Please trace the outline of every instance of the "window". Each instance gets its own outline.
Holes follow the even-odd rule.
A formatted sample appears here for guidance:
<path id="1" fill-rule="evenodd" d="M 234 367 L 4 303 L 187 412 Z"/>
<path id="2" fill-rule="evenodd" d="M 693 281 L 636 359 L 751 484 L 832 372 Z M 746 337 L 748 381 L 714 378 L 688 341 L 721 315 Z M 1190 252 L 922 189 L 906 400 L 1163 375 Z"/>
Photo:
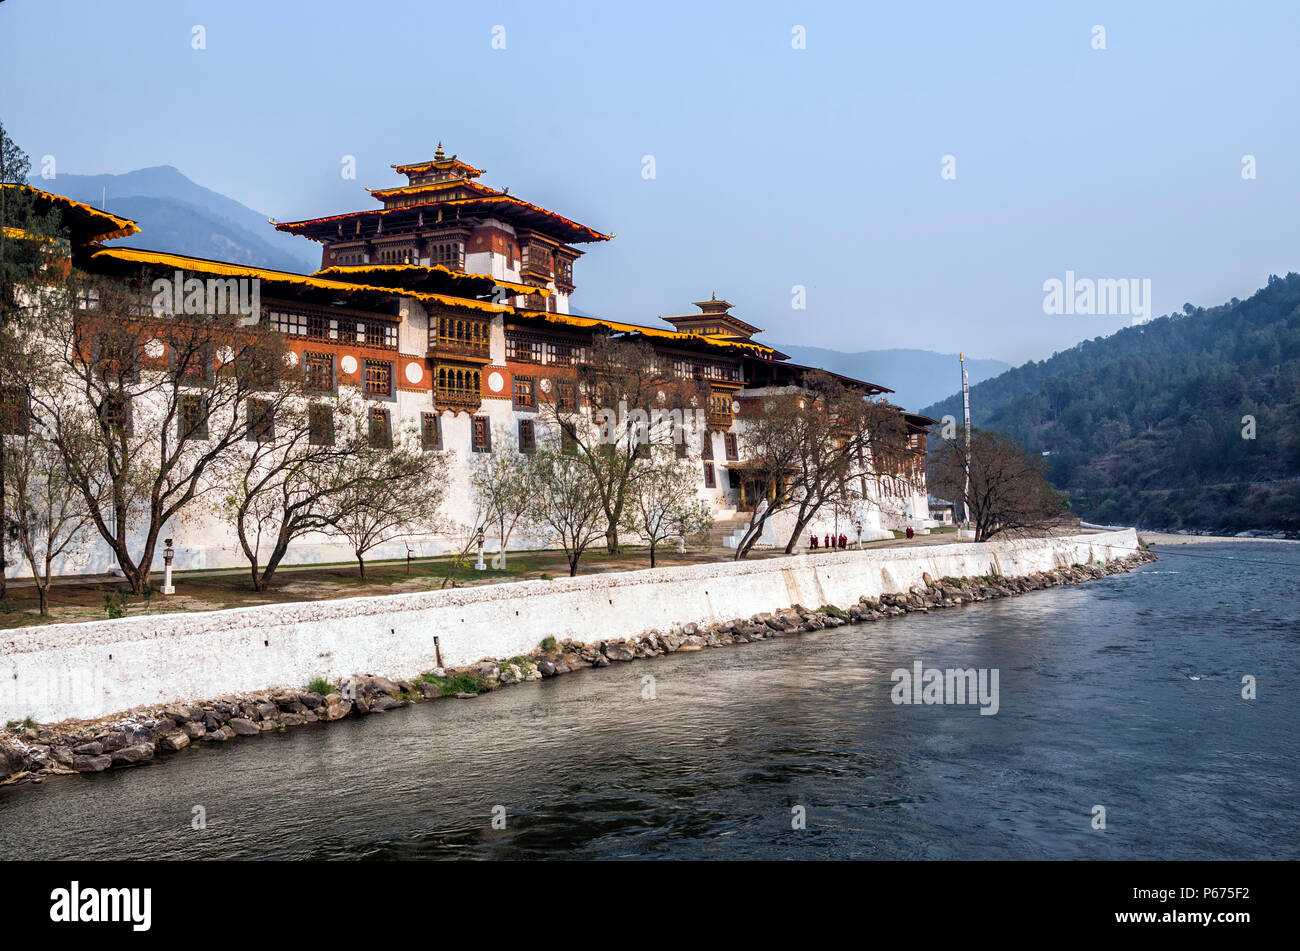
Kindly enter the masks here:
<path id="1" fill-rule="evenodd" d="M 307 389 L 316 392 L 332 392 L 334 388 L 334 375 L 333 356 L 327 353 L 313 352 L 308 351 L 303 353 Z"/>
<path id="2" fill-rule="evenodd" d="M 440 450 L 442 446 L 442 438 L 439 414 L 426 412 L 421 414 L 421 445 L 423 450 Z"/>
<path id="3" fill-rule="evenodd" d="M 355 324 L 355 340 L 357 344 L 376 348 L 393 349 L 397 348 L 397 325 L 374 321 L 357 320 Z"/>
<path id="4" fill-rule="evenodd" d="M 135 340 L 127 333 L 100 333 L 97 337 L 98 358 L 97 363 L 100 373 L 106 378 L 133 379 L 136 372 Z"/>
<path id="5" fill-rule="evenodd" d="M 317 446 L 333 446 L 335 442 L 334 423 L 334 416 L 331 406 L 319 404 L 314 404 L 309 407 L 309 444 Z"/>
<path id="6" fill-rule="evenodd" d="M 707 461 L 704 465 L 704 479 L 706 488 L 716 488 L 716 481 L 713 463 Z"/>
<path id="7" fill-rule="evenodd" d="M 27 435 L 29 427 L 29 396 L 25 387 L 10 385 L 0 387 L 0 435 Z"/>
<path id="8" fill-rule="evenodd" d="M 532 453 L 535 448 L 535 429 L 534 420 L 530 419 L 523 419 L 519 421 L 519 451 L 525 453 Z"/>
<path id="9" fill-rule="evenodd" d="M 740 474 L 737 470 L 729 469 L 728 472 L 728 486 L 732 489 L 740 489 L 742 481 Z"/>
<path id="10" fill-rule="evenodd" d="M 238 353 L 235 359 L 237 378 L 245 389 L 263 391 L 275 389 L 277 381 L 276 370 L 269 355 L 250 345 Z"/>
<path id="11" fill-rule="evenodd" d="M 684 438 L 683 434 L 678 433 L 675 442 L 675 447 L 676 457 L 680 459 L 684 459 L 688 457 L 688 446 Z"/>
<path id="12" fill-rule="evenodd" d="M 509 361 L 539 364 L 542 362 L 543 344 L 540 339 L 525 337 L 512 333 L 506 333 L 506 356 Z"/>
<path id="13" fill-rule="evenodd" d="M 103 424 L 110 429 L 120 430 L 129 436 L 131 432 L 131 422 L 130 403 L 129 399 L 118 394 L 107 394 L 100 412 Z"/>
<path id="14" fill-rule="evenodd" d="M 375 397 L 391 398 L 393 394 L 393 364 L 389 361 L 364 360 L 364 391 L 366 396 Z"/>
<path id="15" fill-rule="evenodd" d="M 183 342 L 179 344 L 173 343 L 171 348 L 176 378 L 183 384 L 198 385 L 209 382 L 212 376 L 213 362 L 213 349 L 210 345 L 188 346 Z"/>
<path id="16" fill-rule="evenodd" d="M 576 384 L 572 382 L 556 381 L 556 409 L 561 412 L 573 412 L 577 411 Z"/>
<path id="17" fill-rule="evenodd" d="M 274 438 L 274 420 L 273 409 L 267 400 L 249 399 L 246 406 L 246 439 L 250 441 L 263 442 Z"/>
<path id="18" fill-rule="evenodd" d="M 701 459 L 708 461 L 714 459 L 713 449 L 712 432 L 705 431 L 703 435 Z"/>
<path id="19" fill-rule="evenodd" d="M 308 332 L 308 318 L 306 314 L 271 311 L 269 315 L 269 322 L 273 330 L 289 335 L 306 336 Z"/>
<path id="20" fill-rule="evenodd" d="M 535 381 L 533 377 L 515 376 L 513 380 L 513 404 L 515 408 L 528 409 L 536 408 Z"/>
<path id="21" fill-rule="evenodd" d="M 736 434 L 728 432 L 724 434 L 724 442 L 726 457 L 729 461 L 734 461 L 738 460 L 738 451 L 737 438 Z"/>
<path id="22" fill-rule="evenodd" d="M 547 348 L 550 363 L 562 366 L 572 366 L 575 362 L 575 349 L 571 344 L 557 343 L 548 343 Z"/>
<path id="23" fill-rule="evenodd" d="M 389 409 L 373 407 L 369 409 L 368 420 L 368 434 L 370 446 L 374 448 L 392 448 L 392 438 Z"/>
<path id="24" fill-rule="evenodd" d="M 491 452 L 490 419 L 484 416 L 473 416 L 472 421 L 472 452 Z"/>
<path id="25" fill-rule="evenodd" d="M 178 421 L 180 439 L 206 440 L 208 436 L 208 427 L 207 410 L 205 400 L 199 395 L 186 394 L 181 396 L 180 411 Z"/>

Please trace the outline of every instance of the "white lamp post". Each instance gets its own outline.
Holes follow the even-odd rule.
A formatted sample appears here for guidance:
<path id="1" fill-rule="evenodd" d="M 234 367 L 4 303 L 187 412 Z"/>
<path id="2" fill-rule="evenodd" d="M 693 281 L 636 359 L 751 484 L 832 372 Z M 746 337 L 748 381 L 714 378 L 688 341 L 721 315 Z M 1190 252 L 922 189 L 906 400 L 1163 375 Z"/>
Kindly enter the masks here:
<path id="1" fill-rule="evenodd" d="M 478 532 L 476 541 L 477 545 L 477 560 L 475 566 L 475 571 L 481 571 L 486 570 L 486 565 L 484 561 L 484 550 L 485 538 L 483 530 L 481 528 Z"/>

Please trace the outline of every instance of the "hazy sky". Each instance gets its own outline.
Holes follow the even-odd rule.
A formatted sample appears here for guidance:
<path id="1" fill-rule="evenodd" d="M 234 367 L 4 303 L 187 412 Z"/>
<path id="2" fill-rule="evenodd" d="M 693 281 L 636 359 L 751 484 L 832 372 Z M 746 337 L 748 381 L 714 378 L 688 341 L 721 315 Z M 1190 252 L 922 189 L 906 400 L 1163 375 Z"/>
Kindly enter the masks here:
<path id="1" fill-rule="evenodd" d="M 1072 270 L 1080 277 L 1151 279 L 1154 314 L 1248 295 L 1271 274 L 1300 268 L 1300 3 L 665 3 L 517 3 L 253 2 L 9 0 L 0 4 L 0 118 L 35 161 L 52 154 L 61 173 L 120 172 L 161 163 L 283 221 L 375 206 L 363 189 L 399 183 L 389 165 L 430 158 L 437 142 L 487 171 L 483 181 L 618 237 L 588 250 L 575 269 L 575 306 L 594 314 L 649 324 L 716 290 L 771 340 L 853 350 L 916 346 L 1020 362 L 1127 325 L 1131 318 L 1044 315 L 1043 282 Z M 344 155 L 356 156 L 357 179 L 340 177 Z M 794 285 L 807 287 L 807 309 L 792 308 Z M 955 158 L 956 179 L 941 178 L 944 155 Z M 192 49 L 193 26 L 204 26 L 206 49 Z M 1241 177 L 1246 154 L 1255 156 L 1257 178 Z M 1092 49 L 1096 25 L 1105 27 L 1105 50 Z M 795 26 L 804 27 L 806 49 L 792 49 Z M 646 155 L 654 156 L 655 178 L 642 177 Z M 505 50 L 491 45 L 497 26 L 504 27 Z"/>

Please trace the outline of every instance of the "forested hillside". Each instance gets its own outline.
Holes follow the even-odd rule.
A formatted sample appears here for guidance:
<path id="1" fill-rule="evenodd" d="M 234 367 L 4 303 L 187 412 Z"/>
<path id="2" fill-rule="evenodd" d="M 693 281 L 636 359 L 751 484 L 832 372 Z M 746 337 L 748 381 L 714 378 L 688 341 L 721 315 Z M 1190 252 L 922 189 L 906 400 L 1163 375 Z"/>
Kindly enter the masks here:
<path id="1" fill-rule="evenodd" d="M 1054 485 L 1068 492 L 1074 511 L 1087 520 L 1171 529 L 1184 528 L 1236 532 L 1251 529 L 1300 531 L 1300 274 L 1275 277 L 1250 298 L 1207 309 L 1185 306 L 1183 314 L 1161 317 L 1009 371 L 972 388 L 972 425 L 1005 432 L 1048 460 Z M 937 419 L 948 413 L 961 420 L 960 393 L 922 411 Z"/>

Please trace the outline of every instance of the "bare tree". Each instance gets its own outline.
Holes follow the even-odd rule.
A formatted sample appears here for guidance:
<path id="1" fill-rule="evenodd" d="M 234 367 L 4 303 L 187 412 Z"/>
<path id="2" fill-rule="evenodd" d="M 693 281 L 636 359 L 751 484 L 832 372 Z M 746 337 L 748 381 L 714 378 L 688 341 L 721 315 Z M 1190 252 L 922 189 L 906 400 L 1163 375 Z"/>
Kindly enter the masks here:
<path id="1" fill-rule="evenodd" d="M 59 292 L 64 281 L 62 265 L 68 251 L 59 214 L 52 210 L 43 215 L 37 211 L 34 191 L 25 185 L 30 166 L 29 158 L 0 123 L 0 392 L 13 402 L 28 376 L 29 352 L 24 339 L 26 329 Z M 9 564 L 7 549 L 9 519 L 6 512 L 5 467 L 0 464 L 0 600 L 7 594 L 6 570 Z M 0 456 L 10 432 L 0 429 Z"/>
<path id="2" fill-rule="evenodd" d="M 354 480 L 370 480 L 368 468 L 350 464 L 353 455 L 373 452 L 368 433 L 356 421 L 364 411 L 360 400 L 332 396 L 301 401 L 284 406 L 271 431 L 264 432 L 263 438 L 238 443 L 219 467 L 221 483 L 228 487 L 216 509 L 233 524 L 243 553 L 249 562 L 253 589 L 267 589 L 294 540 L 331 529 L 337 513 L 336 500 L 354 487 Z"/>
<path id="3" fill-rule="evenodd" d="M 784 552 L 791 554 L 811 522 L 825 506 L 845 512 L 865 497 L 865 483 L 902 471 L 910 461 L 905 422 L 898 408 L 886 402 L 867 399 L 862 392 L 846 386 L 821 371 L 807 375 L 793 411 L 787 415 L 798 451 L 796 465 L 790 470 L 789 491 L 796 519 Z"/>
<path id="4" fill-rule="evenodd" d="M 684 417 L 707 404 L 708 386 L 693 377 L 681 377 L 669 363 L 648 344 L 611 337 L 595 337 L 588 359 L 579 362 L 572 380 L 559 381 L 551 398 L 540 403 L 540 414 L 555 425 L 588 471 L 605 520 L 606 550 L 612 555 L 618 551 L 619 528 L 638 463 L 646 457 L 648 445 L 683 427 Z"/>
<path id="5" fill-rule="evenodd" d="M 12 436 L 4 449 L 5 489 L 7 509 L 19 545 L 30 568 L 39 599 L 39 614 L 48 616 L 49 596 L 54 562 L 79 546 L 90 531 L 90 515 L 80 489 L 70 480 L 60 450 L 34 431 L 33 425 L 25 434 Z"/>
<path id="6" fill-rule="evenodd" d="M 639 536 L 649 545 L 650 566 L 655 567 L 657 546 L 671 537 L 687 538 L 706 532 L 714 523 L 708 504 L 698 498 L 698 472 L 694 465 L 675 457 L 667 446 L 654 446 L 650 459 L 642 463 L 630 488 L 627 508 L 624 513 L 624 529 Z"/>
<path id="7" fill-rule="evenodd" d="M 507 550 L 510 538 L 529 506 L 534 491 L 525 454 L 509 448 L 509 434 L 503 427 L 494 441 L 501 451 L 475 454 L 471 462 L 470 491 L 475 504 L 476 515 L 475 538 L 479 529 L 495 528 L 499 543 L 499 568 L 505 568 Z"/>
<path id="8" fill-rule="evenodd" d="M 559 545 L 565 553 L 570 576 L 576 575 L 579 562 L 585 550 L 605 533 L 605 510 L 591 470 L 581 457 L 574 453 L 539 447 L 533 454 L 527 456 L 528 478 L 535 487 L 525 517 L 534 534 L 545 536 Z"/>
<path id="9" fill-rule="evenodd" d="M 746 475 L 757 488 L 760 499 L 754 508 L 736 549 L 735 559 L 739 560 L 747 555 L 762 536 L 769 520 L 778 513 L 790 507 L 795 499 L 790 475 L 797 468 L 801 455 L 799 417 L 802 411 L 800 393 L 792 387 L 784 391 L 742 402 L 740 416 L 743 426 L 740 442 L 744 448 Z"/>
<path id="10" fill-rule="evenodd" d="M 937 493 L 962 501 L 975 528 L 976 541 L 983 541 L 1000 534 L 1017 535 L 1041 530 L 1047 521 L 1065 510 L 1065 499 L 1052 489 L 1046 478 L 1047 465 L 1041 458 L 1029 454 L 1011 438 L 999 432 L 972 430 L 969 467 L 964 439 L 945 440 L 931 464 L 929 483 Z"/>
<path id="11" fill-rule="evenodd" d="M 72 482 L 82 490 L 94 526 L 111 550 L 128 585 L 136 595 L 145 593 L 161 533 L 187 504 L 213 487 L 207 476 L 230 450 L 246 439 L 261 439 L 299 391 L 299 374 L 289 364 L 283 339 L 263 324 L 246 325 L 239 314 L 208 307 L 202 313 L 158 315 L 151 305 L 153 284 L 129 278 L 108 280 L 83 275 L 77 282 L 75 305 L 55 312 L 42 330 L 46 366 L 32 378 L 31 397 L 38 416 L 48 421 L 50 442 L 61 452 Z"/>
<path id="12" fill-rule="evenodd" d="M 338 488 L 330 494 L 329 532 L 346 539 L 353 548 L 361 578 L 365 578 L 365 556 L 371 549 L 405 535 L 429 533 L 438 529 L 440 509 L 445 496 L 446 466 L 442 454 L 422 451 L 414 430 L 408 429 L 394 435 L 375 430 L 373 420 L 358 420 L 353 425 L 365 427 L 365 441 L 355 451 L 341 457 L 332 469 L 330 478 Z"/>

